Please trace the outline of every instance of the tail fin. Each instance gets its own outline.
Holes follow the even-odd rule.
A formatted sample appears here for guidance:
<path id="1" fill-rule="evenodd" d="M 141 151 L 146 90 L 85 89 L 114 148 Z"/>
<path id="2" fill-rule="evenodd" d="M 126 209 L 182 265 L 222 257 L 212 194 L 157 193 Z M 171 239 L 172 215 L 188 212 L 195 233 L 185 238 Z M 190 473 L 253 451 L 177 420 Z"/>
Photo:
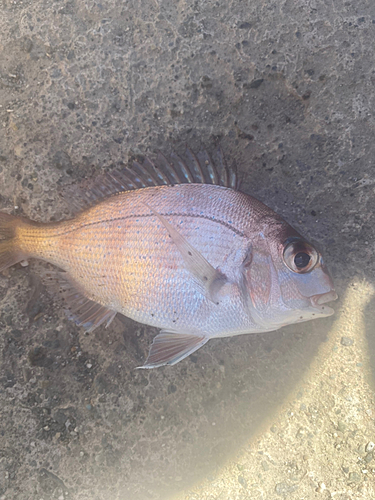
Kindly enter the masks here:
<path id="1" fill-rule="evenodd" d="M 16 237 L 16 229 L 22 220 L 14 216 L 1 212 L 0 213 L 0 272 L 24 259 L 25 256 L 18 247 Z"/>

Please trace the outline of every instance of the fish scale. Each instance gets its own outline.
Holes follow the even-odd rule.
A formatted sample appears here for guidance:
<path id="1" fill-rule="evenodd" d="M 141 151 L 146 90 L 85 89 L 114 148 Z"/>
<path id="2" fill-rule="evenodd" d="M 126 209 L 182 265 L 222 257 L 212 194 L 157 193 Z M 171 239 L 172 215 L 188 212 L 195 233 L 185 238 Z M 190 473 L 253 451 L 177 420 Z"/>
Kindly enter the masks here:
<path id="1" fill-rule="evenodd" d="M 66 270 L 85 289 L 87 296 L 103 305 L 112 307 L 135 320 L 163 328 L 176 327 L 174 310 L 181 324 L 198 329 L 202 325 L 207 314 L 217 314 L 215 303 L 207 307 L 207 299 L 198 294 L 193 284 L 189 282 L 189 272 L 185 269 L 180 255 L 165 229 L 143 204 L 149 202 L 172 223 L 215 267 L 224 262 L 240 230 L 232 223 L 233 229 L 220 215 L 220 205 L 228 206 L 238 194 L 230 189 L 217 200 L 212 211 L 214 220 L 206 205 L 213 203 L 205 194 L 204 185 L 180 185 L 173 200 L 166 200 L 163 188 L 145 188 L 141 193 L 127 192 L 97 206 L 82 215 L 82 220 L 74 221 L 70 229 L 67 222 L 63 228 L 58 225 L 50 228 L 52 238 L 56 239 L 54 253 L 49 249 L 45 255 L 38 248 L 37 255 Z M 187 197 L 194 205 L 186 216 L 183 212 Z M 220 247 L 212 246 L 212 239 L 220 238 Z M 110 214 L 122 214 L 114 221 L 109 221 Z M 205 212 L 205 217 L 195 217 L 195 212 Z M 166 216 L 172 208 L 178 215 Z M 25 248 L 26 252 L 31 254 L 32 248 Z M 213 186 L 212 192 L 222 188 Z M 231 267 L 228 262 L 226 267 L 229 272 Z M 174 296 L 174 305 L 169 304 Z M 201 314 L 196 314 L 200 305 Z"/>

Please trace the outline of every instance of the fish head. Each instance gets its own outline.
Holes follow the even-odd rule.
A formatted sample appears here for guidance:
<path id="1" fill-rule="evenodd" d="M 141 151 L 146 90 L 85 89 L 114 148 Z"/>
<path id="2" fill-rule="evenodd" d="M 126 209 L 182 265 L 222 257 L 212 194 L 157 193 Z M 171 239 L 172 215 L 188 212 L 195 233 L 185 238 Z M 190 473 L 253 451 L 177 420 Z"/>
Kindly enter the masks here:
<path id="1" fill-rule="evenodd" d="M 337 299 L 331 276 L 324 262 L 321 252 L 284 221 L 269 225 L 259 232 L 252 247 L 251 258 L 248 258 L 245 271 L 247 291 L 250 296 L 251 312 L 253 318 L 260 327 L 265 330 L 274 330 L 286 325 L 332 315 L 335 311 L 326 304 Z"/>

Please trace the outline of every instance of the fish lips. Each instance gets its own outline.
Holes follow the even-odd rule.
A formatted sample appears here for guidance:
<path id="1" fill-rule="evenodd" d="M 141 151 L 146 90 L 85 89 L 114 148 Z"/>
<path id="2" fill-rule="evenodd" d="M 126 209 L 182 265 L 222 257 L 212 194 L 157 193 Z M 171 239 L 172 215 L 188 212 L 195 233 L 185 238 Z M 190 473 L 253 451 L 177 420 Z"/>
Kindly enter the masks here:
<path id="1" fill-rule="evenodd" d="M 334 310 L 330 307 L 326 305 L 328 302 L 335 301 L 338 297 L 337 293 L 333 289 L 328 292 L 311 296 L 310 299 L 311 304 L 315 309 L 319 310 L 320 314 L 325 316 L 329 316 L 333 314 Z"/>

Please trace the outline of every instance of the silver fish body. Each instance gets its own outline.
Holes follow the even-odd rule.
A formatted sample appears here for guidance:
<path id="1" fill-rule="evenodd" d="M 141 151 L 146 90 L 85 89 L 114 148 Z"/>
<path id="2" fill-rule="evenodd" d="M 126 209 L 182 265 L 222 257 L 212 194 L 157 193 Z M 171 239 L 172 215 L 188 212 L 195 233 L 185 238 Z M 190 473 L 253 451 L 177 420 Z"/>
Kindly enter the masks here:
<path id="1" fill-rule="evenodd" d="M 190 182 L 176 185 L 159 185 L 121 192 L 98 203 L 71 220 L 55 224 L 34 226 L 18 222 L 14 247 L 18 252 L 16 261 L 25 256 L 37 257 L 53 263 L 65 271 L 61 280 L 67 301 L 71 303 L 71 316 L 90 330 L 104 321 L 108 322 L 119 312 L 139 322 L 160 328 L 162 332 L 154 339 L 145 368 L 174 364 L 196 350 L 211 338 L 275 330 L 285 325 L 331 315 L 334 311 L 325 303 L 337 298 L 332 281 L 319 252 L 273 211 L 251 196 L 221 185 Z M 14 263 L 8 255 L 6 262 L 0 246 L 0 266 L 3 257 L 3 268 Z M 0 216 L 0 229 L 5 234 L 5 220 L 11 223 L 3 214 L 3 223 Z"/>

